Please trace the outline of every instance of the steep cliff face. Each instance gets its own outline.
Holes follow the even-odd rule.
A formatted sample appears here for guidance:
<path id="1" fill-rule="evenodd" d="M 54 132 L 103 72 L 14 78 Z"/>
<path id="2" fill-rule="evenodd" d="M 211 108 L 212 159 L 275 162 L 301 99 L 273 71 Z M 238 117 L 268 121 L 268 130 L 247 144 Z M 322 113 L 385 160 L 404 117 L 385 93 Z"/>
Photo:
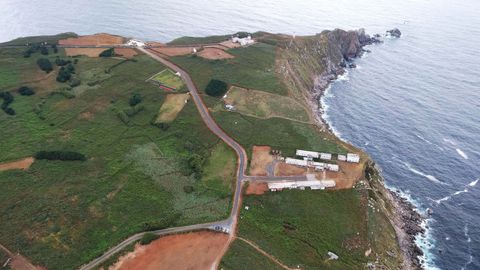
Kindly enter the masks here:
<path id="1" fill-rule="evenodd" d="M 314 36 L 298 37 L 283 36 L 277 41 L 277 70 L 289 90 L 289 94 L 299 100 L 306 103 L 312 110 L 312 116 L 323 130 L 328 128 L 321 118 L 322 109 L 319 100 L 330 83 L 344 72 L 350 61 L 359 56 L 364 52 L 363 46 L 381 41 L 370 37 L 363 30 L 347 31 L 337 29 L 332 31 L 325 31 Z M 357 188 L 369 190 L 366 219 L 369 229 L 371 251 L 375 260 L 367 264 L 368 269 L 421 269 L 421 264 L 417 257 L 421 252 L 414 242 L 416 233 L 421 233 L 422 229 L 419 225 L 421 218 L 414 210 L 410 204 L 385 188 L 381 174 L 372 161 L 369 161 L 364 178 L 357 184 Z"/>
<path id="2" fill-rule="evenodd" d="M 363 51 L 362 46 L 378 41 L 366 35 L 363 29 L 355 31 L 346 31 L 337 29 L 332 31 L 325 31 L 314 36 L 284 38 L 278 42 L 278 51 L 277 70 L 290 90 L 290 94 L 296 98 L 309 104 L 316 112 L 311 116 L 316 119 L 318 123 L 322 123 L 320 117 L 321 109 L 318 104 L 318 100 L 330 82 L 343 72 L 347 62 L 356 57 L 360 56 Z"/>

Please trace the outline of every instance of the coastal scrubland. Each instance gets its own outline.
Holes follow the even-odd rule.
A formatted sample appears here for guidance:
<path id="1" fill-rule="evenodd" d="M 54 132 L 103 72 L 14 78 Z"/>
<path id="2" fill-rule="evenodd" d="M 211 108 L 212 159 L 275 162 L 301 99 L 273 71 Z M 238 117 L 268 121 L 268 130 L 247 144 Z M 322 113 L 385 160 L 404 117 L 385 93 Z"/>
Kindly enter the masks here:
<path id="1" fill-rule="evenodd" d="M 368 191 L 368 182 L 365 186 L 361 185 L 349 190 L 331 191 L 303 191 L 295 190 L 244 197 L 243 204 L 251 209 L 243 208 L 239 218 L 239 236 L 255 243 L 262 249 L 293 269 L 299 265 L 303 269 L 358 269 L 359 265 L 370 263 L 396 268 L 401 264 L 401 259 L 395 258 L 387 254 L 400 254 L 393 227 L 388 219 L 377 207 L 374 211 L 367 203 L 373 199 Z M 200 90 L 204 89 L 210 79 L 219 79 L 232 86 L 250 89 L 270 95 L 277 95 L 294 100 L 303 106 L 310 106 L 310 92 L 314 85 L 313 78 L 331 69 L 324 61 L 340 62 L 343 58 L 341 46 L 333 43 L 326 37 L 326 33 L 315 36 L 298 38 L 298 42 L 294 42 L 286 36 L 256 33 L 259 43 L 246 47 L 227 50 L 236 58 L 211 61 L 193 56 L 179 56 L 170 58 L 189 73 Z M 282 151 L 282 156 L 294 156 L 295 149 L 308 149 L 336 153 L 345 153 L 349 151 L 358 151 L 315 124 L 301 123 L 287 117 L 272 117 L 265 119 L 252 113 L 247 113 L 241 107 L 237 112 L 220 109 L 225 104 L 221 97 L 215 98 L 205 95 L 204 98 L 218 124 L 247 150 L 250 159 L 253 145 L 268 145 L 273 149 Z M 263 265 L 268 269 L 276 269 L 279 265 L 269 263 L 264 256 L 253 255 L 256 251 L 241 244 L 236 240 L 221 264 L 227 269 L 245 269 L 245 260 L 252 265 Z M 278 116 L 289 115 L 288 106 L 272 106 Z M 328 250 L 340 256 L 338 260 L 328 260 Z"/>
<path id="2" fill-rule="evenodd" d="M 0 48 L 0 90 L 12 92 L 14 99 L 10 106 L 17 112 L 13 117 L 0 111 L 0 127 L 2 131 L 0 162 L 14 161 L 33 155 L 39 151 L 72 151 L 85 155 L 86 161 L 64 161 L 36 160 L 28 170 L 9 170 L 0 172 L 0 219 L 7 222 L 0 222 L 0 243 L 12 250 L 19 251 L 34 263 L 52 269 L 73 269 L 93 259 L 123 239 L 137 232 L 222 219 L 228 216 L 235 170 L 236 158 L 233 151 L 225 145 L 204 126 L 193 103 L 187 103 L 176 119 L 162 129 L 153 124 L 167 95 L 154 84 L 146 81 L 151 75 L 163 70 L 164 66 L 144 55 L 138 55 L 128 61 L 112 58 L 67 57 L 63 49 L 44 55 L 35 52 L 28 58 L 23 57 L 24 48 Z M 56 64 L 48 75 L 37 67 L 36 60 L 43 57 L 54 63 L 57 57 L 71 61 L 75 68 L 75 76 L 81 80 L 81 85 L 73 87 L 54 79 L 60 68 Z M 142 95 L 141 108 L 128 116 L 128 121 L 122 121 L 121 112 L 133 112 L 128 100 L 136 93 Z M 20 86 L 30 86 L 36 95 L 24 96 L 15 93 Z"/>

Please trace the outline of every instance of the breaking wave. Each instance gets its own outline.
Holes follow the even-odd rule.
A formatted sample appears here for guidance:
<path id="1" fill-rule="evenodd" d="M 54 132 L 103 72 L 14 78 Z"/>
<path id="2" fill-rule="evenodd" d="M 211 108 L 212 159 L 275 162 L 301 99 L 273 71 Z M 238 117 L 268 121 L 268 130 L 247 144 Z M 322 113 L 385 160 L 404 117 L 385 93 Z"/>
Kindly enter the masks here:
<path id="1" fill-rule="evenodd" d="M 407 169 L 416 174 L 424 177 L 433 182 L 445 185 L 445 183 L 437 179 L 435 176 L 427 174 L 416 169 L 408 163 L 407 162 L 403 162 L 403 163 Z"/>
<path id="2" fill-rule="evenodd" d="M 465 159 L 468 159 L 467 153 L 466 155 L 461 149 L 457 148 L 456 149 L 457 153 Z"/>

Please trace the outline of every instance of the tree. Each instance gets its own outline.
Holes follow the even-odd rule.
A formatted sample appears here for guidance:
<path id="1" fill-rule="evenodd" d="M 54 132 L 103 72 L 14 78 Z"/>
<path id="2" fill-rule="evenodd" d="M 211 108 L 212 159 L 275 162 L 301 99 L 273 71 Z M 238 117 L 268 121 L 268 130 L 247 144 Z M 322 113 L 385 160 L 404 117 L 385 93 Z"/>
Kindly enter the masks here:
<path id="1" fill-rule="evenodd" d="M 45 58 L 39 58 L 37 61 L 37 65 L 39 66 L 41 70 L 45 71 L 47 73 L 51 72 L 53 70 L 53 66 L 49 59 Z"/>
<path id="2" fill-rule="evenodd" d="M 30 96 L 35 94 L 35 93 L 32 88 L 25 86 L 23 86 L 21 87 L 17 90 L 20 95 L 26 96 Z"/>
<path id="3" fill-rule="evenodd" d="M 61 58 L 56 58 L 55 63 L 58 66 L 64 66 L 70 63 L 72 62 L 70 60 L 66 60 Z"/>
<path id="4" fill-rule="evenodd" d="M 220 80 L 212 79 L 208 84 L 206 87 L 205 91 L 208 95 L 216 97 L 221 96 L 222 96 L 226 93 L 228 85 L 224 82 Z"/>
<path id="5" fill-rule="evenodd" d="M 7 113 L 9 115 L 15 115 L 16 113 L 12 108 L 8 107 L 4 109 L 5 113 Z"/>
<path id="6" fill-rule="evenodd" d="M 142 101 L 142 98 L 140 94 L 137 93 L 132 95 L 129 101 L 129 105 L 133 107 L 134 106 L 138 104 Z"/>
<path id="7" fill-rule="evenodd" d="M 49 53 L 48 48 L 46 46 L 42 46 L 40 49 L 40 53 L 43 55 L 48 55 Z"/>
<path id="8" fill-rule="evenodd" d="M 56 80 L 59 82 L 64 82 L 68 81 L 71 77 L 71 73 L 66 69 L 63 66 L 59 71 L 58 76 L 57 74 Z"/>
<path id="9" fill-rule="evenodd" d="M 77 160 L 81 161 L 85 161 L 86 157 L 82 154 L 77 152 L 67 151 L 40 151 L 35 154 L 35 158 L 41 160 L 41 159 L 52 160 L 73 161 Z"/>
<path id="10" fill-rule="evenodd" d="M 58 53 L 58 49 L 56 44 L 52 44 L 51 46 L 53 50 L 53 51 L 55 54 Z"/>
<path id="11" fill-rule="evenodd" d="M 100 57 L 110 57 L 115 56 L 114 49 L 115 48 L 111 48 L 109 49 L 108 49 L 104 51 L 99 54 Z"/>

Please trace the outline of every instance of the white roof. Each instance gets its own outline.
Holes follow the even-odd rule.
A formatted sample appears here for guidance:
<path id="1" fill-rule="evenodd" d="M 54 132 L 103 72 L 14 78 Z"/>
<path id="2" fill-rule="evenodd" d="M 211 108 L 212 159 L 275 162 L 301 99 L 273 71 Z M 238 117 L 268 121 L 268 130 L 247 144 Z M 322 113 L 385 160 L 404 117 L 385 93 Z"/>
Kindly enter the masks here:
<path id="1" fill-rule="evenodd" d="M 309 157 L 317 158 L 319 157 L 319 153 L 314 151 L 310 151 L 297 149 L 296 151 L 296 155 L 298 156 Z"/>
<path id="2" fill-rule="evenodd" d="M 268 188 L 271 189 L 282 189 L 286 188 L 291 189 L 298 188 L 313 187 L 316 189 L 320 189 L 323 187 L 335 187 L 335 181 L 331 180 L 324 180 L 320 181 L 316 180 L 308 180 L 306 181 L 284 181 L 268 182 Z"/>

